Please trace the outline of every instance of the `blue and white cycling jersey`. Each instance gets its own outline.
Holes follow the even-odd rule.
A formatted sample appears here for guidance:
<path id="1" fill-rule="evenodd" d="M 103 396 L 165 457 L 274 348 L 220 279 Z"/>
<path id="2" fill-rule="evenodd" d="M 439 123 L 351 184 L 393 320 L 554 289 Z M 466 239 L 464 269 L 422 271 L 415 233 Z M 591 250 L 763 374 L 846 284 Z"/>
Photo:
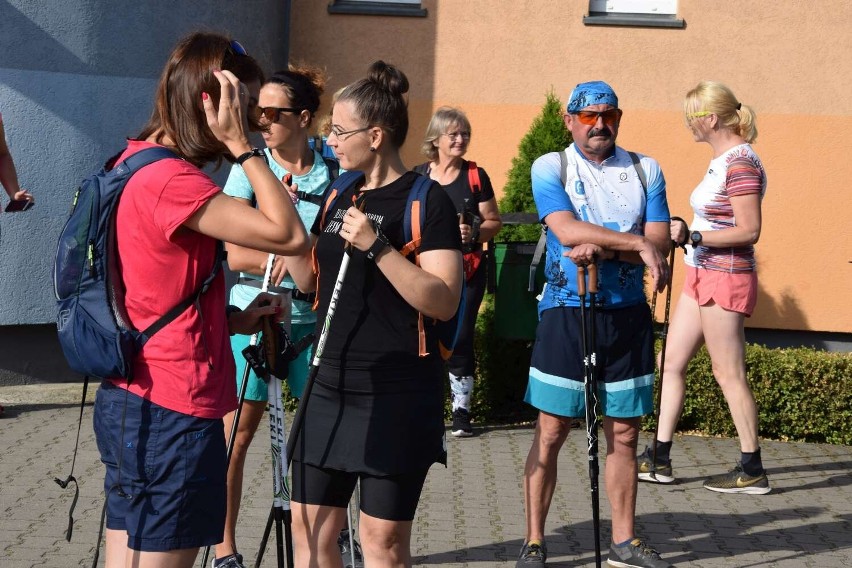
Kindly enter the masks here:
<path id="1" fill-rule="evenodd" d="M 670 222 L 670 216 L 665 190 L 665 180 L 658 163 L 650 157 L 638 155 L 648 183 L 647 196 L 629 154 L 617 146 L 614 154 L 599 164 L 586 159 L 573 143 L 562 153 L 566 168 L 564 185 L 559 152 L 550 153 L 538 158 L 532 166 L 532 189 L 540 221 L 553 212 L 568 211 L 577 219 L 595 224 L 611 230 L 643 235 L 645 222 Z M 562 245 L 553 231 L 548 231 L 545 272 L 546 284 L 539 306 L 539 313 L 553 307 L 580 307 L 577 292 L 577 266 L 563 253 L 571 248 Z M 625 307 L 646 301 L 643 282 L 644 266 L 618 261 L 600 261 L 599 266 L 598 302 L 605 308 Z"/>

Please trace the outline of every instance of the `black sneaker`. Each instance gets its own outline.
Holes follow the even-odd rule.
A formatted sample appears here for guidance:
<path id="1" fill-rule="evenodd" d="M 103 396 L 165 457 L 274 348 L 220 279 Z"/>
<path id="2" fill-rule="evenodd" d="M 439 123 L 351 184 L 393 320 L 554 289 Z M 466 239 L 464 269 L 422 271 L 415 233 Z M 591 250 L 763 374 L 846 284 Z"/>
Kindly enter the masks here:
<path id="1" fill-rule="evenodd" d="M 473 432 L 471 424 L 469 411 L 463 408 L 459 408 L 454 410 L 452 415 L 453 419 L 452 423 L 451 434 L 456 437 L 469 437 L 473 436 Z"/>
<path id="2" fill-rule="evenodd" d="M 672 469 L 671 460 L 666 461 L 658 460 L 654 462 L 653 457 L 653 450 L 646 446 L 644 452 L 637 457 L 638 471 L 638 479 L 654 483 L 669 484 L 673 483 L 675 480 Z M 652 462 L 657 464 L 652 477 Z"/>
<path id="3" fill-rule="evenodd" d="M 344 568 L 364 568 L 362 551 L 359 542 L 353 538 L 354 548 L 354 565 L 353 562 L 353 555 L 350 551 L 350 542 L 348 529 L 343 529 L 339 535 L 338 540 L 338 545 L 343 562 Z"/>
<path id="4" fill-rule="evenodd" d="M 516 564 L 516 568 L 528 568 L 538 566 L 546 566 L 547 550 L 544 542 L 532 541 L 523 545 L 519 558 Z"/>
<path id="5" fill-rule="evenodd" d="M 724 493 L 765 494 L 770 492 L 771 488 L 765 471 L 756 476 L 750 476 L 744 472 L 740 463 L 738 463 L 730 472 L 712 477 L 705 481 L 703 485 L 708 490 Z"/>
<path id="6" fill-rule="evenodd" d="M 635 538 L 625 546 L 618 546 L 611 544 L 607 561 L 608 566 L 620 568 L 672 568 L 674 566 L 663 560 L 662 560 L 658 552 L 646 544 L 640 538 Z"/>

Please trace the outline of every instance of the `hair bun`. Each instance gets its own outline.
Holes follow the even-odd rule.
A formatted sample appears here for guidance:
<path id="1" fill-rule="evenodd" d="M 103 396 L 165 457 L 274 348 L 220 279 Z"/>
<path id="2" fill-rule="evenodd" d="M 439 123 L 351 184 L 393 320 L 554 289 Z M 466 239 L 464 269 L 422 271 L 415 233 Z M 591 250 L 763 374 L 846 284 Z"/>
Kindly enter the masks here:
<path id="1" fill-rule="evenodd" d="M 368 80 L 377 84 L 384 90 L 397 98 L 408 92 L 409 88 L 409 83 L 405 74 L 393 65 L 388 64 L 381 60 L 378 60 L 371 65 L 369 71 Z"/>

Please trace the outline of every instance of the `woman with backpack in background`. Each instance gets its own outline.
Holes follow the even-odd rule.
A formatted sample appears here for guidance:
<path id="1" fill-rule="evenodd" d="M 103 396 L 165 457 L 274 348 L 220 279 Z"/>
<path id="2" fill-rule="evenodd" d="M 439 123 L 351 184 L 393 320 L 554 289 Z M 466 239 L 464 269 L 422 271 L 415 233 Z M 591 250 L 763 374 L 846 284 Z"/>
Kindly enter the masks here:
<path id="1" fill-rule="evenodd" d="M 247 90 L 235 74 L 253 63 L 239 43 L 219 34 L 195 33 L 180 41 L 170 55 L 159 82 L 152 117 L 115 163 L 147 148 L 166 147 L 176 154 L 174 159 L 162 159 L 140 169 L 127 183 L 116 211 L 116 236 L 127 314 L 134 329 L 144 329 L 197 290 L 218 261 L 218 240 L 281 254 L 300 254 L 310 243 L 292 202 L 262 157 L 262 151 L 251 148 L 247 138 Z M 116 377 L 104 380 L 96 396 L 94 426 L 99 451 L 106 468 L 106 567 L 133 566 L 191 567 L 200 547 L 221 542 L 226 510 L 226 456 L 222 417 L 236 407 L 233 360 L 228 333 L 251 333 L 260 327 L 260 317 L 281 314 L 280 299 L 266 294 L 242 310 L 226 308 L 224 278 L 220 272 L 191 306 L 151 337 L 134 360 L 132 380 Z M 220 163 L 223 158 L 241 164 L 256 194 L 259 209 L 251 210 L 229 197 L 199 168 L 211 162 Z"/>
<path id="2" fill-rule="evenodd" d="M 438 182 L 451 198 L 456 208 L 464 256 L 466 300 L 462 324 L 453 354 L 447 362 L 451 392 L 452 418 L 451 434 L 457 437 L 469 437 L 473 435 L 470 412 L 475 370 L 474 335 L 477 315 L 485 292 L 487 271 L 487 255 L 491 251 L 484 251 L 483 246 L 500 231 L 502 224 L 490 179 L 484 170 L 463 158 L 467 151 L 472 133 L 469 120 L 461 110 L 449 107 L 441 107 L 434 114 L 427 129 L 422 146 L 422 151 L 430 161 L 415 167 L 414 171 L 425 175 Z"/>
<path id="3" fill-rule="evenodd" d="M 428 192 L 417 265 L 398 251 L 408 242 L 403 224 L 409 194 L 423 178 L 405 167 L 399 153 L 408 131 L 407 78 L 399 69 L 378 60 L 370 68 L 369 76 L 348 86 L 336 102 L 328 141 L 344 169 L 336 197 L 328 199 L 311 230 L 318 270 L 314 270 L 310 254 L 286 260 L 292 275 L 302 291 L 318 290 L 318 321 L 326 318 L 335 281 L 345 254 L 351 255 L 312 392 L 304 400 L 304 426 L 296 433 L 293 466 L 293 526 L 296 566 L 340 567 L 337 536 L 345 522 L 346 508 L 358 480 L 360 484 L 360 536 L 366 566 L 411 566 L 410 541 L 412 522 L 430 464 L 446 461 L 443 416 L 443 367 L 435 337 L 427 332 L 425 352 L 421 357 L 418 319 L 450 320 L 456 313 L 463 283 L 458 223 L 451 200 L 434 184 Z"/>
<path id="4" fill-rule="evenodd" d="M 324 159 L 320 152 L 310 149 L 308 141 L 325 83 L 325 77 L 320 69 L 307 66 L 292 66 L 287 70 L 275 72 L 260 89 L 255 113 L 267 147 L 264 152 L 272 172 L 284 183 L 304 225 L 310 226 L 316 217 L 325 191 L 338 174 L 339 164 L 335 159 Z M 264 415 L 268 398 L 268 383 L 251 370 L 228 471 L 228 514 L 226 518 L 225 540 L 216 547 L 213 568 L 243 568 L 242 556 L 237 553 L 235 534 L 241 499 L 245 460 L 250 445 Z M 268 292 L 288 295 L 291 299 L 290 339 L 295 345 L 313 332 L 316 322 L 316 314 L 312 309 L 314 295 L 300 293 L 288 272 L 284 257 L 275 255 Z M 230 269 L 240 272 L 239 281 L 232 287 L 230 303 L 238 307 L 247 306 L 258 294 L 262 286 L 269 253 L 228 243 L 228 261 Z M 241 166 L 233 165 L 224 189 L 225 193 L 244 202 L 247 210 L 254 207 L 254 192 L 245 172 Z M 309 344 L 289 365 L 287 382 L 294 397 L 301 397 L 313 352 Z M 249 345 L 250 336 L 237 334 L 231 337 L 231 345 L 237 365 L 236 381 L 239 393 L 246 363 L 241 351 Z M 231 412 L 224 418 L 226 435 L 231 431 L 235 413 Z"/>

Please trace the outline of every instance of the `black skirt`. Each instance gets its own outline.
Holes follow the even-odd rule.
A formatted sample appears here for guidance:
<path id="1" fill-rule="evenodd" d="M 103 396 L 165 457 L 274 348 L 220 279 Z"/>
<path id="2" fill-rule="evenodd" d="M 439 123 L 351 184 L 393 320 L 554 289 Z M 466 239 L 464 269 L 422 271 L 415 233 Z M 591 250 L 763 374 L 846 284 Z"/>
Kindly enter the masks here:
<path id="1" fill-rule="evenodd" d="M 320 467 L 376 475 L 393 475 L 427 469 L 435 462 L 446 464 L 446 448 L 443 418 L 444 384 L 441 361 L 425 361 L 406 371 L 355 371 L 322 366 L 308 400 L 304 415 L 304 424 L 298 436 L 293 460 Z"/>

